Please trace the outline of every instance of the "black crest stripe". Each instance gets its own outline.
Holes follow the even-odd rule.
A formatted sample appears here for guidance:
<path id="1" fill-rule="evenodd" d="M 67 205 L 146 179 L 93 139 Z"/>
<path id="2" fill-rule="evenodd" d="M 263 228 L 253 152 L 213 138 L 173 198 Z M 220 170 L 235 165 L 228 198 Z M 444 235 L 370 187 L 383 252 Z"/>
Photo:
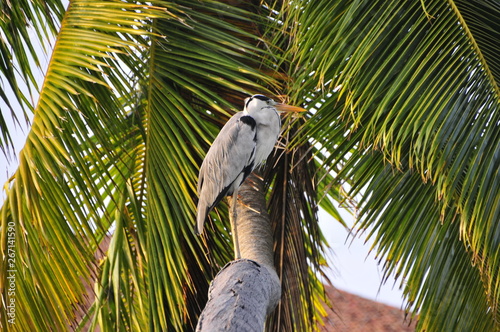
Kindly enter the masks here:
<path id="1" fill-rule="evenodd" d="M 271 99 L 270 98 L 263 95 L 257 94 L 258 95 L 254 95 L 247 100 L 245 107 L 248 107 L 249 103 L 254 99 L 258 99 L 263 101 L 267 101 Z"/>
<path id="2" fill-rule="evenodd" d="M 255 99 L 253 98 L 258 99 L 264 101 L 270 100 L 270 98 L 263 95 L 256 95 L 252 96 L 252 99 Z"/>

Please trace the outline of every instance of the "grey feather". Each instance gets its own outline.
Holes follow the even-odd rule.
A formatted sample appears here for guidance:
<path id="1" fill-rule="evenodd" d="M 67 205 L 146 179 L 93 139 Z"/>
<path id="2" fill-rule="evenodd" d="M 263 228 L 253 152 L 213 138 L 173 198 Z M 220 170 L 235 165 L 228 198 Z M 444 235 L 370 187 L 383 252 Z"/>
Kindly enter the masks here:
<path id="1" fill-rule="evenodd" d="M 204 223 L 210 210 L 226 195 L 231 195 L 234 191 L 243 181 L 248 172 L 248 166 L 254 164 L 255 151 L 256 145 L 255 137 L 256 133 L 256 128 L 239 120 L 245 113 L 241 112 L 234 115 L 225 125 L 213 143 L 206 156 L 200 169 L 198 184 L 198 192 L 199 198 L 197 210 L 197 233 L 201 233 L 203 230 Z"/>

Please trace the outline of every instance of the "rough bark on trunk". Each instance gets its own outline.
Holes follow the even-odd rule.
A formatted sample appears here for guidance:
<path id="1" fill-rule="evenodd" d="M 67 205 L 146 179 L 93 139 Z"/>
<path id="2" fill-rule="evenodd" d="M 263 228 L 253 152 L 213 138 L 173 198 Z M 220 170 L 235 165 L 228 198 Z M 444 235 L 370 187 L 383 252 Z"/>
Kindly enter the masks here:
<path id="1" fill-rule="evenodd" d="M 237 216 L 236 224 L 237 226 L 241 259 L 230 262 L 219 272 L 212 282 L 209 291 L 209 299 L 199 319 L 196 331 L 202 332 L 215 331 L 263 331 L 267 315 L 275 309 L 281 296 L 281 288 L 279 279 L 274 267 L 273 256 L 273 239 L 269 216 L 267 212 L 262 180 L 252 173 L 239 190 L 239 197 L 236 208 Z"/>

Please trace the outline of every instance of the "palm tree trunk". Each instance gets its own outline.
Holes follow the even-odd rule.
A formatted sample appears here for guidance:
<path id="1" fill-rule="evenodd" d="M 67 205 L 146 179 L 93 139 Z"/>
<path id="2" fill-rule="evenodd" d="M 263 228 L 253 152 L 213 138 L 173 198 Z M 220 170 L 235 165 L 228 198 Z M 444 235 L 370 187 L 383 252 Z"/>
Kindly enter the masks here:
<path id="1" fill-rule="evenodd" d="M 275 308 L 281 296 L 281 288 L 279 279 L 274 267 L 273 256 L 273 240 L 269 216 L 267 212 L 262 179 L 252 173 L 239 190 L 240 195 L 236 208 L 238 234 L 241 259 L 230 262 L 220 271 L 212 282 L 209 291 L 209 300 L 198 321 L 197 331 L 263 331 L 266 318 Z"/>

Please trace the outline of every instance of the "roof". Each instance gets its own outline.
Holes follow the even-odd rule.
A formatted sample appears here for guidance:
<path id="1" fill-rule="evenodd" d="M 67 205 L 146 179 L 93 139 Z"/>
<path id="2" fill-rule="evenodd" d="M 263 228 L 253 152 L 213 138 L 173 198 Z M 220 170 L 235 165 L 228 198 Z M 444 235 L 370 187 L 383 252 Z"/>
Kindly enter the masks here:
<path id="1" fill-rule="evenodd" d="M 324 286 L 334 310 L 325 306 L 328 315 L 324 320 L 325 326 L 320 326 L 320 331 L 324 332 L 329 331 L 344 332 L 363 332 L 367 331 L 374 332 L 414 332 L 416 323 L 415 319 L 410 322 L 411 314 L 406 316 L 404 311 L 400 309 L 381 303 L 377 302 L 346 292 L 336 289 L 330 286 Z"/>

